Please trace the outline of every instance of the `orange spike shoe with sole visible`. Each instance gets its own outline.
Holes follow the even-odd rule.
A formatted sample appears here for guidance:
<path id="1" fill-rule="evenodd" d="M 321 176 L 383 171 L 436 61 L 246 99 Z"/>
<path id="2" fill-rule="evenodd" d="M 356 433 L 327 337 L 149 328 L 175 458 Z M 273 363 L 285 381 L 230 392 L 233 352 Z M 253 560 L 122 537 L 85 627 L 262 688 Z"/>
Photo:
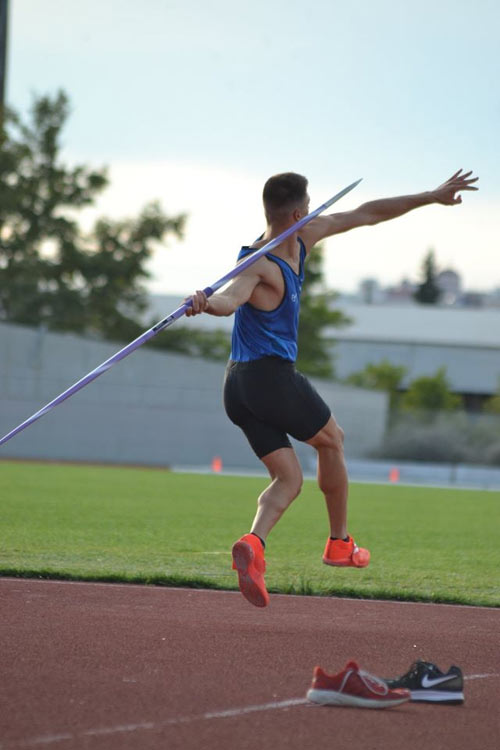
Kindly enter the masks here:
<path id="1" fill-rule="evenodd" d="M 264 577 L 266 566 L 263 547 L 259 538 L 252 534 L 245 534 L 232 546 L 233 569 L 237 571 L 240 591 L 251 604 L 258 607 L 266 607 L 269 603 L 269 595 L 266 588 Z"/>

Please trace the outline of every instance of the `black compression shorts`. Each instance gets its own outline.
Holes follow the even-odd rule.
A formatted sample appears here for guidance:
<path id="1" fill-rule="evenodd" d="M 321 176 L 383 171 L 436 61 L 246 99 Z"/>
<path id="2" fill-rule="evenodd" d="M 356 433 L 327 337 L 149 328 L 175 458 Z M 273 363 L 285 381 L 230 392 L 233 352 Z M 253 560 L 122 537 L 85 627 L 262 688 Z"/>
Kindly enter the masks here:
<path id="1" fill-rule="evenodd" d="M 231 421 L 242 429 L 256 455 L 261 458 L 282 447 L 292 447 L 288 435 L 300 441 L 307 441 L 326 425 L 331 415 L 330 409 L 307 379 L 295 369 L 294 363 L 278 357 L 266 357 L 248 362 L 229 361 L 226 371 L 224 386 L 224 403 L 227 414 Z"/>

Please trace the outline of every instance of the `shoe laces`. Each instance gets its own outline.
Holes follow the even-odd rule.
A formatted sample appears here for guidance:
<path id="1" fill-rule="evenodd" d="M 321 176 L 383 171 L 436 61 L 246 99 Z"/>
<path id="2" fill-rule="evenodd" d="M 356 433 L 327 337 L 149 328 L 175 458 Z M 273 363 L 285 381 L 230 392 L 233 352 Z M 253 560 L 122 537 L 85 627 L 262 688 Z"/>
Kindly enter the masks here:
<path id="1" fill-rule="evenodd" d="M 409 675 L 414 676 L 418 676 L 422 670 L 429 671 L 436 671 L 437 669 L 436 665 L 432 663 L 421 660 L 416 660 L 411 666 L 409 671 Z"/>
<path id="2" fill-rule="evenodd" d="M 386 683 L 381 679 L 363 670 L 359 669 L 358 673 L 361 679 L 367 688 L 373 692 L 380 695 L 386 695 L 389 689 Z"/>

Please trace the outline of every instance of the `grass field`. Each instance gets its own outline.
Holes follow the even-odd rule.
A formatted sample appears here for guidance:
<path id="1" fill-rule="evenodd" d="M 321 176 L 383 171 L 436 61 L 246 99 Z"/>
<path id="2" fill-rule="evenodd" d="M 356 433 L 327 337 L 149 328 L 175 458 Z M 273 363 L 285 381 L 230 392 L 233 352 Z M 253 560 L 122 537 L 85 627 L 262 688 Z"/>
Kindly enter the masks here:
<path id="1" fill-rule="evenodd" d="M 230 549 L 233 541 L 248 530 L 255 508 L 256 497 L 266 484 L 265 479 L 206 475 L 182 475 L 156 470 L 40 464 L 2 461 L 0 465 L 0 575 L 31 576 L 96 580 L 113 580 L 236 589 L 236 576 L 230 569 Z M 349 527 L 358 542 L 372 550 L 372 563 L 364 570 L 330 568 L 320 562 L 327 535 L 325 504 L 315 482 L 305 481 L 303 491 L 269 537 L 266 556 L 268 567 L 266 579 L 270 592 L 386 598 L 500 606 L 500 546 L 497 539 L 500 526 L 500 493 L 474 491 L 353 484 L 351 488 Z"/>

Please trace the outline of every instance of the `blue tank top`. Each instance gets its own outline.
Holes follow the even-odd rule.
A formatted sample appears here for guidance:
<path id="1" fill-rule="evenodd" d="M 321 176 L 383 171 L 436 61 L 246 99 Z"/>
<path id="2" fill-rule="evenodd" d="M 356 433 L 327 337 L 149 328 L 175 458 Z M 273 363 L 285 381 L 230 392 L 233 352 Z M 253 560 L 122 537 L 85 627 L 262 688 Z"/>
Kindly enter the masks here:
<path id="1" fill-rule="evenodd" d="M 306 253 L 304 244 L 299 237 L 300 249 L 299 273 L 297 275 L 286 261 L 270 253 L 266 254 L 267 258 L 278 265 L 282 272 L 285 288 L 283 298 L 278 307 L 271 311 L 264 311 L 256 308 L 248 302 L 241 306 L 236 310 L 232 336 L 231 360 L 245 362 L 268 356 L 277 356 L 286 360 L 295 361 L 297 357 L 297 340 L 300 297 L 304 276 L 304 264 Z M 252 252 L 251 248 L 243 246 L 238 256 L 239 261 Z"/>

